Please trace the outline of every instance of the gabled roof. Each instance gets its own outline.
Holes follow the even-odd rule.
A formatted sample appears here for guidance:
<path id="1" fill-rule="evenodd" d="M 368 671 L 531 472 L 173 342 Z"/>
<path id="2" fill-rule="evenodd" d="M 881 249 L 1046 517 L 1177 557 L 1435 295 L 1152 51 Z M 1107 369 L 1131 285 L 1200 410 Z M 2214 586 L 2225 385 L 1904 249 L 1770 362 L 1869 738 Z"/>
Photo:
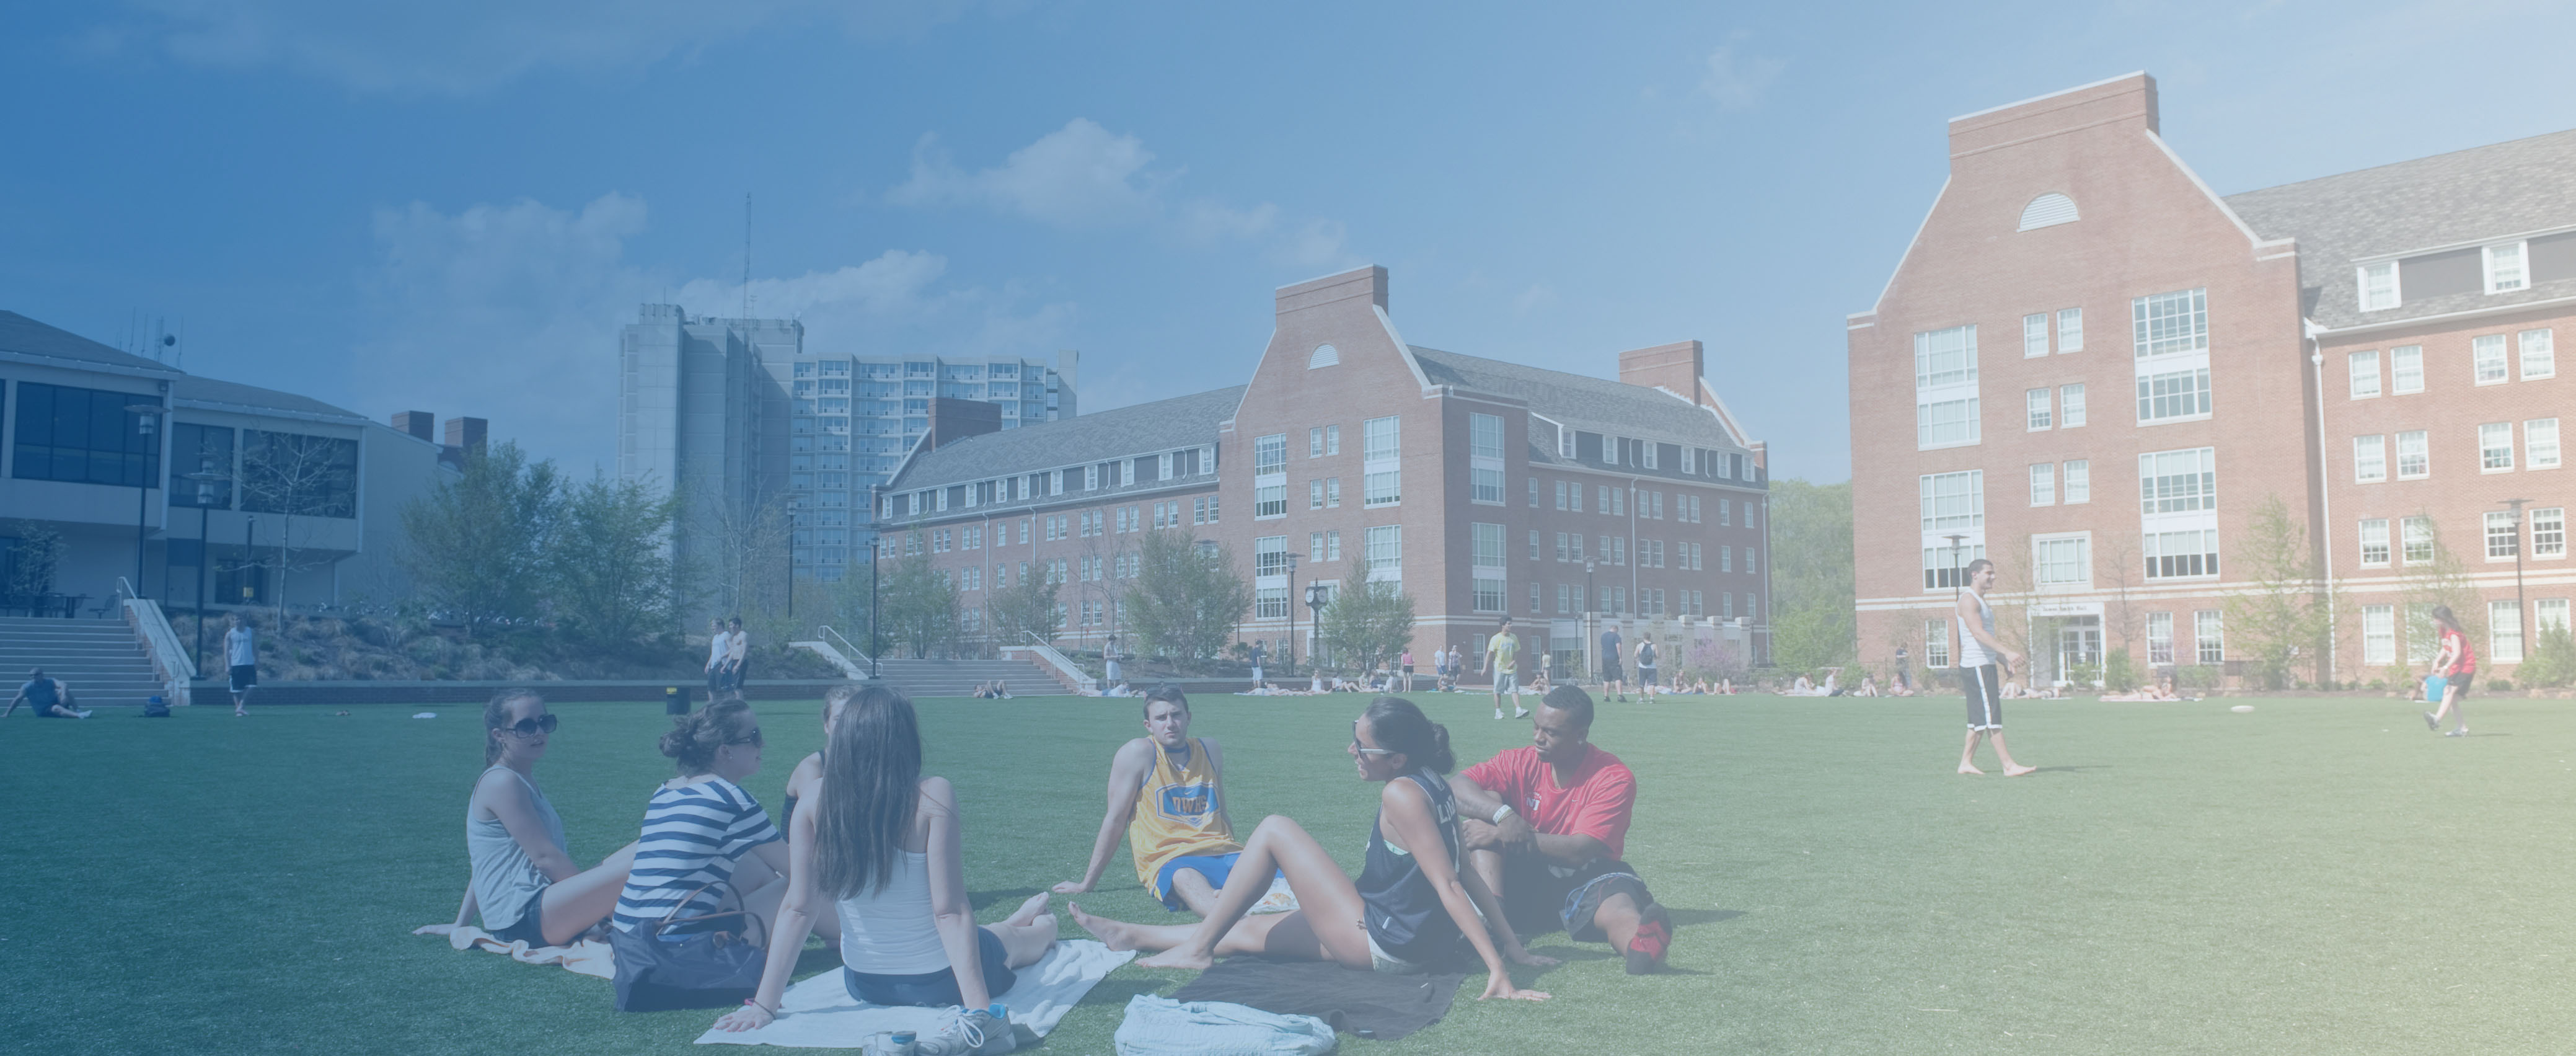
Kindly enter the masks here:
<path id="1" fill-rule="evenodd" d="M 2360 312 L 2354 264 L 2355 260 L 2495 240 L 2546 229 L 2576 227 L 2576 129 L 2499 143 L 2227 196 L 2225 201 L 2264 237 L 2298 239 L 2300 276 L 2308 317 L 2329 329 L 2441 314 L 2470 308 L 2503 306 L 2576 294 L 2576 277 L 2536 283 L 2528 290 L 2496 295 L 2474 294 L 2425 299 L 2408 298 L 2397 310 Z"/>
<path id="2" fill-rule="evenodd" d="M 969 437 L 909 457 L 886 491 L 902 492 L 1196 447 L 1217 442 L 1219 424 L 1233 414 L 1247 387 L 1235 386 Z"/>
<path id="3" fill-rule="evenodd" d="M 0 352 L 60 361 L 66 366 L 118 369 L 122 372 L 144 372 L 160 375 L 178 375 L 177 369 L 148 358 L 134 355 L 10 311 L 0 310 Z"/>
<path id="4" fill-rule="evenodd" d="M 175 402 L 212 410 L 231 410 L 256 414 L 284 414 L 289 416 L 361 424 L 369 422 L 363 415 L 304 396 L 248 385 L 189 375 L 183 375 L 173 380 L 172 393 Z"/>
<path id="5" fill-rule="evenodd" d="M 1578 430 L 1653 439 L 1730 452 L 1743 452 L 1711 409 L 1697 406 L 1681 396 L 1612 380 L 1414 346 L 1410 347 L 1431 383 L 1524 400 L 1533 412 Z"/>

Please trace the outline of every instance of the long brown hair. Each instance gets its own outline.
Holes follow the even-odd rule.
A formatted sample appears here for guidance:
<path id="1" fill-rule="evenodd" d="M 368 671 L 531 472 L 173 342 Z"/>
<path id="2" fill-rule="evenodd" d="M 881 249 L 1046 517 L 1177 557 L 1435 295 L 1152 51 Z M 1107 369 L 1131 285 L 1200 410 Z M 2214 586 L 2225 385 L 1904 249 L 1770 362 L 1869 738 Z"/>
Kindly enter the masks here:
<path id="1" fill-rule="evenodd" d="M 890 883 L 918 803 L 923 750 L 914 706 L 905 695 L 889 686 L 862 687 L 835 723 L 825 751 L 817 820 L 816 873 L 820 886 L 836 898 L 847 898 Z"/>

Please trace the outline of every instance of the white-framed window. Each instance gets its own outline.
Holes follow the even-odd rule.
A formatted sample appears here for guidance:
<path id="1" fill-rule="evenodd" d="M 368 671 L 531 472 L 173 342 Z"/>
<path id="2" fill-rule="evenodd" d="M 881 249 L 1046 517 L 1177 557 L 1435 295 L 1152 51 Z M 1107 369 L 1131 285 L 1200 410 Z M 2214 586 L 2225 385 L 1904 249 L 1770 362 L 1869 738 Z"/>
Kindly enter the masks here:
<path id="1" fill-rule="evenodd" d="M 2513 427 L 2511 423 L 2483 423 L 2478 426 L 2481 472 L 2502 472 L 2514 469 Z"/>
<path id="2" fill-rule="evenodd" d="M 2175 531 L 2147 531 L 2142 534 L 2147 579 L 2174 579 L 2217 576 L 2218 572 L 2218 531 L 2212 528 Z"/>
<path id="3" fill-rule="evenodd" d="M 2415 515 L 2403 518 L 2401 522 L 2402 542 L 2401 558 L 2406 565 L 2420 565 L 2429 563 L 2434 559 L 2435 543 L 2433 524 L 2429 516 Z"/>
<path id="4" fill-rule="evenodd" d="M 1258 537 L 1255 541 L 1254 574 L 1256 578 L 1283 577 L 1290 573 L 1290 567 L 1286 535 Z"/>
<path id="5" fill-rule="evenodd" d="M 1387 525 L 1366 527 L 1366 561 L 1369 581 L 1399 581 L 1401 577 L 1401 525 Z"/>
<path id="6" fill-rule="evenodd" d="M 2475 335 L 2472 340 L 2474 383 L 2478 385 L 2498 384 L 2509 380 L 2508 361 L 2505 334 Z"/>
<path id="7" fill-rule="evenodd" d="M 1400 416 L 1388 416 L 1364 422 L 1364 506 L 1372 508 L 1399 504 L 1401 500 L 1400 443 Z"/>
<path id="8" fill-rule="evenodd" d="M 1963 398 L 1917 404 L 1918 422 L 1918 450 L 1976 444 L 1980 441 L 1978 397 L 1968 396 Z"/>
<path id="9" fill-rule="evenodd" d="M 2495 600 L 2489 602 L 2490 658 L 2498 663 L 2519 663 L 2523 660 L 2524 640 L 2520 602 L 2514 600 Z"/>
<path id="10" fill-rule="evenodd" d="M 1258 437 L 1255 441 L 1255 461 L 1253 470 L 1256 477 L 1284 473 L 1286 461 L 1286 433 Z"/>
<path id="11" fill-rule="evenodd" d="M 2359 523 L 2360 560 L 2363 567 L 2388 567 L 2391 562 L 2390 522 L 2384 518 L 2363 519 Z"/>
<path id="12" fill-rule="evenodd" d="M 1966 578 L 1965 567 L 1986 556 L 1984 545 L 1965 542 L 1953 549 L 1945 538 L 1923 548 L 1924 591 L 1929 592 L 1940 590 L 1954 590 L 1964 586 Z M 1748 546 L 1746 553 L 1749 572 L 1751 551 Z"/>
<path id="13" fill-rule="evenodd" d="M 1340 561 L 1342 557 L 1339 533 L 1338 529 L 1330 529 L 1325 534 L 1325 548 L 1322 560 L 1331 561 Z"/>
<path id="14" fill-rule="evenodd" d="M 2529 287 L 2526 269 L 2526 246 L 2523 241 L 2484 246 L 2482 255 L 2484 266 L 2485 292 L 2489 295 L 2523 290 Z"/>
<path id="15" fill-rule="evenodd" d="M 2566 520 L 2564 507 L 2533 508 L 2529 513 L 2532 556 L 2536 559 L 2563 559 L 2567 554 Z"/>
<path id="16" fill-rule="evenodd" d="M 2350 382 L 2350 397 L 2354 399 L 2374 398 L 2382 395 L 2380 356 L 2377 349 L 2350 353 L 2348 357 L 2348 370 Z"/>
<path id="17" fill-rule="evenodd" d="M 2140 424 L 2207 417 L 2213 408 L 2209 368 L 2203 366 L 2152 374 L 2142 373 L 2137 377 L 2138 420 Z"/>
<path id="18" fill-rule="evenodd" d="M 2056 492 L 2055 479 L 2055 463 L 2039 463 L 2028 466 L 2030 487 L 2030 505 L 2036 507 L 2054 505 Z"/>
<path id="19" fill-rule="evenodd" d="M 2140 456 L 2142 513 L 2147 516 L 2215 510 L 2215 448 L 2203 447 L 2144 454 Z"/>
<path id="20" fill-rule="evenodd" d="M 2484 514 L 2484 537 L 2486 558 L 2491 561 L 2509 560 L 2517 556 L 2520 548 L 2519 518 L 2511 511 L 2491 511 Z"/>
<path id="21" fill-rule="evenodd" d="M 1504 566 L 1505 526 L 1500 524 L 1471 523 L 1472 560 L 1474 565 L 1489 568 L 1499 568 Z"/>
<path id="22" fill-rule="evenodd" d="M 2368 605 L 2363 607 L 2362 660 L 2365 665 L 2390 665 L 2396 662 L 2396 645 L 2394 607 L 2390 605 Z"/>
<path id="23" fill-rule="evenodd" d="M 2356 482 L 2377 482 L 2385 480 L 2387 473 L 2385 439 L 2384 433 L 2354 437 L 2354 469 Z"/>
<path id="24" fill-rule="evenodd" d="M 1977 381 L 1976 328 L 1973 323 L 1961 327 L 1915 333 L 1915 362 L 1918 391 L 1960 384 L 1970 384 Z"/>
<path id="25" fill-rule="evenodd" d="M 2052 428 L 2053 407 L 2051 390 L 2045 387 L 2026 390 L 2027 431 L 2041 431 Z"/>
<path id="26" fill-rule="evenodd" d="M 2554 631 L 2564 633 L 2570 631 L 2570 598 L 2534 599 L 2535 628 L 2543 632 Z"/>
<path id="27" fill-rule="evenodd" d="M 2024 353 L 2026 358 L 2044 357 L 2049 354 L 2049 316 L 2045 313 L 2026 315 L 2023 319 L 2024 341 Z"/>
<path id="28" fill-rule="evenodd" d="M 2083 346 L 2083 332 L 2082 311 L 2080 307 L 2060 309 L 2056 312 L 2057 348 L 2060 354 L 2080 351 Z"/>
<path id="29" fill-rule="evenodd" d="M 1924 626 L 1924 662 L 1927 668 L 1947 668 L 1951 665 L 1950 648 L 1950 629 L 1948 620 L 1926 620 Z M 1725 618 L 1733 619 L 1733 598 L 1729 595 L 1724 597 Z"/>
<path id="30" fill-rule="evenodd" d="M 2059 386 L 2059 416 L 2061 429 L 2083 426 L 2086 420 L 2085 387 L 2081 382 Z"/>
<path id="31" fill-rule="evenodd" d="M 1323 428 L 1319 426 L 1309 428 L 1309 458 L 1323 457 Z"/>
<path id="32" fill-rule="evenodd" d="M 1157 455 L 1157 481 L 1167 481 L 1173 479 L 1177 452 L 1166 452 Z"/>
<path id="33" fill-rule="evenodd" d="M 2194 613 L 2195 658 L 2197 663 L 2204 665 L 2213 665 L 2223 663 L 2225 659 L 2223 639 L 2223 612 L 2215 610 L 2201 610 Z"/>
<path id="34" fill-rule="evenodd" d="M 1201 475 L 1212 475 L 1216 472 L 1215 445 L 1202 445 L 1198 450 L 1198 456 L 1196 461 L 1197 473 Z"/>
<path id="35" fill-rule="evenodd" d="M 2520 376 L 2525 380 L 2554 377 L 2554 348 L 2553 331 L 2545 328 L 2520 331 L 2517 336 L 2520 362 Z"/>
<path id="36" fill-rule="evenodd" d="M 1982 469 L 1948 473 L 1923 475 L 1918 478 L 1921 531 L 1927 533 L 1983 528 Z"/>
<path id="37" fill-rule="evenodd" d="M 1324 481 L 1320 478 L 1310 479 L 1310 510 L 1322 509 L 1324 504 Z"/>
<path id="38" fill-rule="evenodd" d="M 2398 346 L 2390 349 L 2390 391 L 2394 394 L 2409 394 L 2424 392 L 2424 377 L 2421 346 Z"/>
<path id="39" fill-rule="evenodd" d="M 2063 502 L 2068 505 L 2089 503 L 2089 460 L 2067 460 L 2063 465 Z"/>
<path id="40" fill-rule="evenodd" d="M 1537 529 L 1530 529 L 1528 533 L 1528 548 L 1530 560 L 1535 561 L 1543 559 L 1543 540 L 1541 531 Z"/>
<path id="41" fill-rule="evenodd" d="M 1275 483 L 1255 483 L 1255 515 L 1257 520 L 1284 516 L 1287 508 L 1286 487 L 1283 476 Z"/>
<path id="42" fill-rule="evenodd" d="M 2419 479 L 2429 475 L 2429 443 L 2428 432 L 2423 430 L 2400 431 L 2396 436 L 2397 464 L 2397 479 Z"/>
<path id="43" fill-rule="evenodd" d="M 1501 505 L 1504 501 L 1505 486 L 1503 460 L 1504 436 L 1503 419 L 1496 415 L 1469 413 L 1471 503 Z"/>
<path id="44" fill-rule="evenodd" d="M 2034 551 L 2033 556 L 2035 579 L 2042 590 L 2088 589 L 2091 583 L 2089 541 L 2089 534 L 2072 534 L 2061 536 L 2040 536 L 2033 540 Z"/>
<path id="45" fill-rule="evenodd" d="M 2152 612 L 2147 615 L 2148 664 L 2156 666 L 2168 666 L 2174 664 L 2174 622 L 2172 612 Z"/>
<path id="46" fill-rule="evenodd" d="M 2208 324 L 2205 288 L 2142 296 L 2133 299 L 2134 355 L 2139 358 L 2208 350 Z"/>
<path id="47" fill-rule="evenodd" d="M 2392 309 L 2401 306 L 2401 296 L 2398 265 L 2395 260 L 2359 265 L 2357 269 L 2357 285 L 2359 292 L 2359 307 L 2363 312 Z"/>

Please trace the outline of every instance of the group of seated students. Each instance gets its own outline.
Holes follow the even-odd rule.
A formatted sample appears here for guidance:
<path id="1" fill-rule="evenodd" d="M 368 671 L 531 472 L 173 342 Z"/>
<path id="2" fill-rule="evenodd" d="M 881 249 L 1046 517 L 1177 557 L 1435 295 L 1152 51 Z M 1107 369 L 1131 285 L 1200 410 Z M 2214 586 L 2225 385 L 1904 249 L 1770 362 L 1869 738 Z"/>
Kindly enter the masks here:
<path id="1" fill-rule="evenodd" d="M 419 930 L 446 935 L 476 919 L 499 940 L 564 946 L 601 927 L 685 939 L 691 917 L 742 910 L 759 920 L 766 966 L 754 997 L 716 1022 L 719 1030 L 753 1030 L 773 1021 L 808 934 L 838 945 L 848 992 L 868 1004 L 949 1007 L 953 1017 L 919 1042 L 921 1054 L 1010 1052 L 1014 1033 L 988 1009 L 1058 938 L 1044 891 L 998 923 L 976 926 L 963 875 L 963 820 L 949 779 L 922 774 L 922 738 L 912 702 L 890 686 L 836 686 L 825 698 L 826 748 L 801 760 L 787 780 L 782 829 L 740 783 L 761 769 L 763 737 L 750 705 L 731 694 L 677 720 L 659 744 L 678 772 L 648 796 L 641 836 L 585 870 L 569 854 L 562 821 L 534 774 L 559 723 L 535 691 L 506 689 L 484 708 L 485 766 L 470 796 L 464 825 L 471 876 L 454 923 Z M 1403 697 L 1377 696 L 1355 720 L 1347 751 L 1359 778 L 1383 785 L 1361 875 L 1349 877 L 1298 821 L 1272 814 L 1238 842 L 1226 810 L 1220 746 L 1191 735 L 1188 697 L 1168 685 L 1144 694 L 1144 732 L 1112 755 L 1105 814 L 1082 879 L 1054 885 L 1056 894 L 1093 890 L 1123 834 L 1143 883 L 1172 911 L 1189 909 L 1205 918 L 1193 925 L 1118 922 L 1069 907 L 1073 919 L 1115 949 L 1154 950 L 1146 966 L 1207 967 L 1215 957 L 1251 953 L 1395 973 L 1463 970 L 1480 961 L 1490 976 L 1482 996 L 1542 1000 L 1549 995 L 1517 987 L 1506 964 L 1554 964 L 1525 950 L 1519 935 L 1563 927 L 1575 941 L 1608 941 L 1639 975 L 1662 967 L 1671 941 L 1671 918 L 1620 856 L 1634 804 L 1635 778 L 1617 758 L 1588 742 L 1594 702 L 1575 686 L 1554 688 L 1534 714 L 1532 743 L 1455 774 L 1446 730 Z M 1250 915 L 1281 880 L 1298 908 Z"/>
<path id="2" fill-rule="evenodd" d="M 978 699 L 1013 699 L 1007 689 L 1006 683 L 1002 681 L 995 681 L 987 683 L 978 683 L 972 695 Z"/>

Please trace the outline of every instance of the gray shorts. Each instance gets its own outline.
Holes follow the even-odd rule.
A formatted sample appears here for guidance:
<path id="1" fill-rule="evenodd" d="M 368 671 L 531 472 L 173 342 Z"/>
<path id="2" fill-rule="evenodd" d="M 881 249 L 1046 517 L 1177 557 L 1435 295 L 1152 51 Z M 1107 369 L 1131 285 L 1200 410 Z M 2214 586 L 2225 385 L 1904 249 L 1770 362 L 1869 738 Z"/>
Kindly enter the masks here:
<path id="1" fill-rule="evenodd" d="M 1503 671 L 1496 674 L 1494 680 L 1494 693 L 1499 694 L 1516 694 L 1518 690 L 1516 671 Z"/>

